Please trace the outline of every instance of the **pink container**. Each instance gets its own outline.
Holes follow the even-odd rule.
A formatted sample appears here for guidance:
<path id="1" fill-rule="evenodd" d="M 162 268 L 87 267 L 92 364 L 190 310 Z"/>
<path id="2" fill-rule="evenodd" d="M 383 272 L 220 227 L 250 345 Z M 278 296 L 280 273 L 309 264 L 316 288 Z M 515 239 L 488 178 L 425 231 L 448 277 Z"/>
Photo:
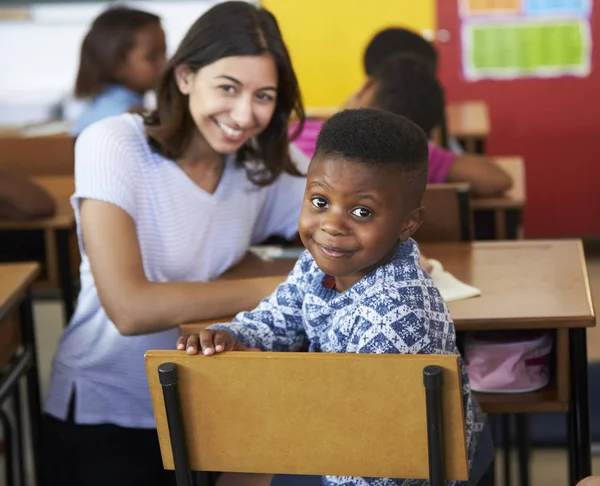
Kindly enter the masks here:
<path id="1" fill-rule="evenodd" d="M 553 341 L 549 333 L 529 333 L 525 334 L 509 333 L 470 333 L 465 338 L 465 361 L 472 389 L 479 392 L 504 393 L 518 393 L 534 391 L 543 388 L 550 382 L 550 364 Z"/>

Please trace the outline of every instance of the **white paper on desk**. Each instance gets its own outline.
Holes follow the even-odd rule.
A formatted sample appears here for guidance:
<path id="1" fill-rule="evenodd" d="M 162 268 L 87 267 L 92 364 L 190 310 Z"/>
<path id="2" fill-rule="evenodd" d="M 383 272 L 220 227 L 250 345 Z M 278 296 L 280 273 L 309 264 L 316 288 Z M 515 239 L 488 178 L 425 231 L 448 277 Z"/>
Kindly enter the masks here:
<path id="1" fill-rule="evenodd" d="M 280 246 L 262 245 L 257 246 L 250 246 L 249 251 L 263 260 L 267 261 L 271 261 L 275 259 L 297 259 L 304 250 L 304 248 L 296 247 L 288 247 L 284 248 Z"/>
<path id="2" fill-rule="evenodd" d="M 459 280 L 450 273 L 445 271 L 441 263 L 438 260 L 428 259 L 433 268 L 430 274 L 434 282 L 438 288 L 445 302 L 450 302 L 467 299 L 481 295 L 481 291 L 475 287 L 465 284 Z"/>

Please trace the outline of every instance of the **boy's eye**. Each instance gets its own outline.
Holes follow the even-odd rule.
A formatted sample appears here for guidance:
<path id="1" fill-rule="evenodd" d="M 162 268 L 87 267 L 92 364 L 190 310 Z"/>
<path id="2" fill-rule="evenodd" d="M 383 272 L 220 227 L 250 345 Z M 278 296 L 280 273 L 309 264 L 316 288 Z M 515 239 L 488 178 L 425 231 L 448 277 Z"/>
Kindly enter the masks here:
<path id="1" fill-rule="evenodd" d="M 314 197 L 310 199 L 312 203 L 316 208 L 323 209 L 328 208 L 328 204 L 327 200 L 321 197 Z"/>
<path id="2" fill-rule="evenodd" d="M 363 207 L 359 207 L 354 209 L 351 213 L 351 214 L 360 218 L 366 218 L 370 216 L 372 214 L 371 211 L 366 208 Z"/>

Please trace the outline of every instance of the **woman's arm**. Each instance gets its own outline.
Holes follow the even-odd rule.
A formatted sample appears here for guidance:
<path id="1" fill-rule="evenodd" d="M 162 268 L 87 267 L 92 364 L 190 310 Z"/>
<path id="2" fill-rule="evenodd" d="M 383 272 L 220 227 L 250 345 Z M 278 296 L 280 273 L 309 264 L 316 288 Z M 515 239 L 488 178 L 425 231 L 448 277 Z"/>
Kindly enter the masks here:
<path id="1" fill-rule="evenodd" d="M 252 309 L 265 297 L 271 293 L 284 278 L 278 277 L 261 278 L 221 282 L 175 282 L 157 283 L 149 282 L 144 273 L 142 259 L 134 221 L 125 211 L 112 204 L 96 200 L 86 199 L 81 201 L 81 225 L 84 243 L 102 306 L 122 335 L 137 335 L 167 330 L 183 323 L 210 319 Z"/>
<path id="2" fill-rule="evenodd" d="M 512 181 L 510 177 L 506 172 L 487 157 L 469 154 L 463 154 L 456 157 L 450 168 L 446 178 L 446 182 L 466 182 L 470 184 L 471 192 L 475 197 L 487 197 L 496 196 L 502 194 L 512 186 Z"/>
<path id="3" fill-rule="evenodd" d="M 45 190 L 26 177 L 15 174 L 5 171 L 0 171 L 0 218 L 18 220 L 38 218 L 52 216 L 56 210 L 55 201 Z"/>

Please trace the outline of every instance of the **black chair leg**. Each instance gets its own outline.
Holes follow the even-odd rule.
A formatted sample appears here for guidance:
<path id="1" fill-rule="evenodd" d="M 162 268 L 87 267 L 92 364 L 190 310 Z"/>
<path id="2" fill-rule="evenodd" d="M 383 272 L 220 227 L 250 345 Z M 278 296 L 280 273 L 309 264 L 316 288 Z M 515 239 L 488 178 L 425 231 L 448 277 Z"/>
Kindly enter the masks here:
<path id="1" fill-rule="evenodd" d="M 431 486 L 442 486 L 446 485 L 444 467 L 442 405 L 441 401 L 442 381 L 442 369 L 438 366 L 428 366 L 423 371 L 424 382 L 426 398 L 427 433 L 428 445 L 429 467 L 429 478 Z"/>
<path id="2" fill-rule="evenodd" d="M 12 428 L 9 420 L 4 411 L 0 408 L 0 422 L 4 431 L 5 453 L 5 476 L 7 485 L 15 485 L 14 472 L 14 461 L 13 448 L 14 446 L 12 438 Z"/>
<path id="3" fill-rule="evenodd" d="M 188 457 L 178 391 L 178 379 L 177 366 L 173 363 L 164 363 L 159 366 L 158 371 L 159 379 L 162 386 L 170 438 L 172 448 L 177 486 L 193 486 L 194 478 L 190 469 L 188 461 Z M 208 486 L 208 482 L 201 482 L 199 486 Z"/>

